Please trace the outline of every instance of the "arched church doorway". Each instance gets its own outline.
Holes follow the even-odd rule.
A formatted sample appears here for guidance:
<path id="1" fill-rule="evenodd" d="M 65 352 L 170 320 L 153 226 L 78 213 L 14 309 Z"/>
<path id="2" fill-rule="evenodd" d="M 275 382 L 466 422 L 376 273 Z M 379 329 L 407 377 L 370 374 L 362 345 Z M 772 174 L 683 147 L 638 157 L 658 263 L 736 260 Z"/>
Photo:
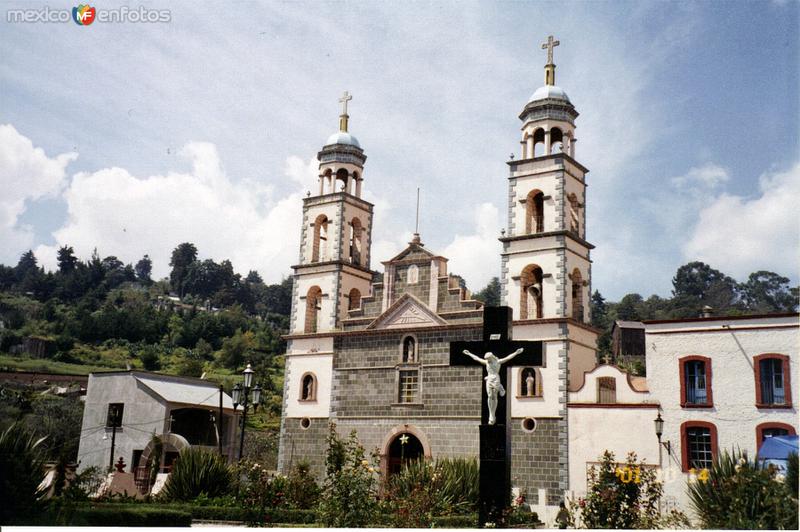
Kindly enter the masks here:
<path id="1" fill-rule="evenodd" d="M 422 459 L 425 455 L 422 443 L 417 437 L 410 433 L 405 432 L 396 436 L 389 446 L 387 469 L 388 476 L 399 473 L 402 469 L 403 465 L 411 461 Z"/>

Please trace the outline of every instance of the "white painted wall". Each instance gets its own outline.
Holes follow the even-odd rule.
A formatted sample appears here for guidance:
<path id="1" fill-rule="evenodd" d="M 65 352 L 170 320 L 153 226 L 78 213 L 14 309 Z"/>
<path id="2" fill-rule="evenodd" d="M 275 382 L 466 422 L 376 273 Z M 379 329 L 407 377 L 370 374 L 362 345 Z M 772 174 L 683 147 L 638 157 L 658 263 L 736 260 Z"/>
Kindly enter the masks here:
<path id="1" fill-rule="evenodd" d="M 798 316 L 773 318 L 756 318 L 732 320 L 721 319 L 645 324 L 647 379 L 651 394 L 661 402 L 664 422 L 664 441 L 670 441 L 675 459 L 665 471 L 666 475 L 675 479 L 666 483 L 665 493 L 676 500 L 687 511 L 689 506 L 685 490 L 687 476 L 680 473 L 681 449 L 680 425 L 685 421 L 696 420 L 710 422 L 717 427 L 719 450 L 738 447 L 753 456 L 757 453 L 756 426 L 765 422 L 783 422 L 798 428 L 798 407 L 787 409 L 756 409 L 755 385 L 753 357 L 765 353 L 778 353 L 790 356 L 792 398 L 795 405 L 798 397 Z M 688 355 L 702 355 L 712 359 L 712 376 L 713 408 L 681 408 L 680 400 L 679 358 Z"/>
<path id="2" fill-rule="evenodd" d="M 286 375 L 287 381 L 285 390 L 286 395 L 286 406 L 284 414 L 286 418 L 328 418 L 330 410 L 330 400 L 332 388 L 332 373 L 333 353 L 320 353 L 318 354 L 286 354 Z M 301 379 L 308 371 L 316 375 L 317 383 L 316 401 L 300 401 L 302 388 Z"/>
<path id="3" fill-rule="evenodd" d="M 320 307 L 321 307 L 320 313 L 322 317 L 321 323 L 320 332 L 333 329 L 334 325 L 332 317 L 334 310 L 336 287 L 335 283 L 336 279 L 335 273 L 322 271 L 317 273 L 305 272 L 301 277 L 295 277 L 295 283 L 297 283 L 297 300 L 292 303 L 297 310 L 293 333 L 300 334 L 304 333 L 305 323 L 306 299 L 309 289 L 313 286 L 319 286 L 322 291 L 323 296 Z"/>

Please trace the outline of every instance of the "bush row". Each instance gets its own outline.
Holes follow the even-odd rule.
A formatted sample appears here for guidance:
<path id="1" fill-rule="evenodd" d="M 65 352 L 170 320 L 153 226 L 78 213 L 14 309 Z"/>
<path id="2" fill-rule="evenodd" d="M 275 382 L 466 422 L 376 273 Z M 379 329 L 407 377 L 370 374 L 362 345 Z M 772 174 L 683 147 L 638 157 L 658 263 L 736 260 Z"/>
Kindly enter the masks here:
<path id="1" fill-rule="evenodd" d="M 149 527 L 191 527 L 192 517 L 190 512 L 169 508 L 163 508 L 152 506 L 130 505 L 115 505 L 115 507 L 98 507 L 86 506 L 76 508 L 70 519 L 69 526 Z"/>

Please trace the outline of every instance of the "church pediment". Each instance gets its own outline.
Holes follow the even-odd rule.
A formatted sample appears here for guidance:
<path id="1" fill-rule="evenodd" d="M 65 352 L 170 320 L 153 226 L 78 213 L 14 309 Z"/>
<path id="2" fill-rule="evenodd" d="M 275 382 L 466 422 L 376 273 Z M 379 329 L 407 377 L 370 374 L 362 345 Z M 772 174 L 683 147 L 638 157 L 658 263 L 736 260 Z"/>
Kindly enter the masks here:
<path id="1" fill-rule="evenodd" d="M 367 326 L 367 329 L 388 329 L 418 327 L 447 325 L 447 322 L 430 309 L 418 299 L 410 294 L 405 294 L 380 316 Z"/>

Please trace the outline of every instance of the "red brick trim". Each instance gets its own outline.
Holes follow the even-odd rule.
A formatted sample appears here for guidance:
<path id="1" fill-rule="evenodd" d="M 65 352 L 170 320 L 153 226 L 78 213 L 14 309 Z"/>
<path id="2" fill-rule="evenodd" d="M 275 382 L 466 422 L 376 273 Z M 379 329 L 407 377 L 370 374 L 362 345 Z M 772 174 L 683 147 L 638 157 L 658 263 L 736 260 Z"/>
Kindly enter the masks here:
<path id="1" fill-rule="evenodd" d="M 712 378 L 712 363 L 711 358 L 698 355 L 691 355 L 679 358 L 680 398 L 680 403 L 682 408 L 708 408 L 713 407 Z M 706 389 L 706 403 L 688 403 L 686 395 L 686 376 L 685 363 L 691 361 L 702 361 L 705 365 Z"/>
<path id="2" fill-rule="evenodd" d="M 568 408 L 609 408 L 616 409 L 614 408 L 625 409 L 660 409 L 660 403 L 607 403 L 571 403 L 567 403 Z"/>
<path id="3" fill-rule="evenodd" d="M 733 320 L 761 319 L 766 318 L 796 317 L 800 316 L 800 313 L 777 313 L 773 314 L 759 314 L 732 316 L 718 316 L 706 317 L 688 318 L 659 320 L 645 320 L 641 323 L 648 324 L 660 324 L 673 323 L 696 322 L 722 321 Z"/>
<path id="4" fill-rule="evenodd" d="M 756 408 L 768 408 L 772 409 L 779 408 L 792 408 L 790 368 L 790 358 L 786 355 L 775 353 L 765 353 L 753 357 L 754 365 L 755 390 L 756 394 Z M 782 361 L 783 379 L 785 398 L 785 404 L 766 404 L 762 402 L 760 371 L 760 362 L 766 359 L 778 359 Z"/>
<path id="5" fill-rule="evenodd" d="M 688 472 L 691 468 L 689 457 L 689 450 L 687 429 L 695 427 L 708 428 L 710 432 L 712 455 L 713 460 L 718 456 L 717 435 L 717 429 L 713 423 L 702 421 L 686 421 L 680 425 L 681 447 L 681 463 L 683 472 Z"/>
<path id="6" fill-rule="evenodd" d="M 796 435 L 796 429 L 791 425 L 785 423 L 775 422 L 768 422 L 760 424 L 756 427 L 756 436 L 757 450 L 759 450 L 764 440 L 763 435 L 764 429 L 771 429 L 775 428 L 786 429 L 789 435 Z"/>

